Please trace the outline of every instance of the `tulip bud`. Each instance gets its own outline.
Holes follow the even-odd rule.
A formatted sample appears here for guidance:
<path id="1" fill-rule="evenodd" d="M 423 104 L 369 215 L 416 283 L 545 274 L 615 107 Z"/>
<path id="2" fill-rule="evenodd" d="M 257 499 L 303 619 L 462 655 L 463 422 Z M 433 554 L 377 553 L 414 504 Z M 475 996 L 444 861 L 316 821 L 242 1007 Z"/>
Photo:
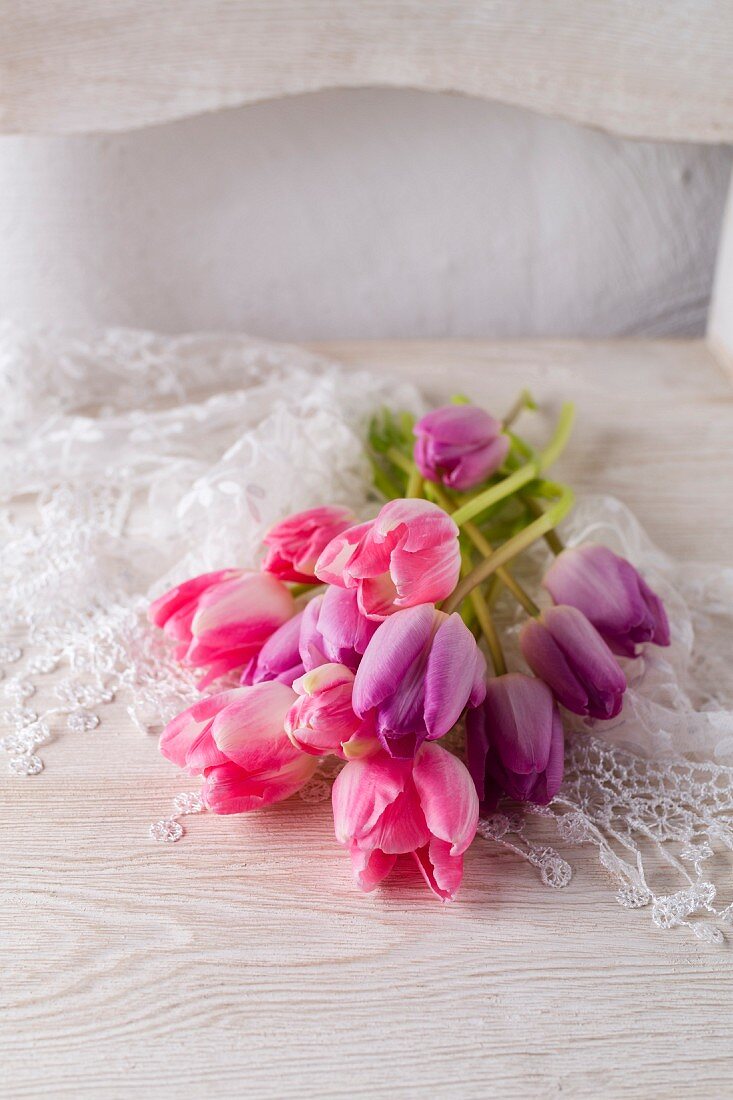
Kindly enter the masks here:
<path id="1" fill-rule="evenodd" d="M 523 656 L 534 673 L 548 685 L 559 702 L 569 710 L 577 714 L 603 719 L 613 718 L 620 712 L 626 684 L 625 676 L 606 643 L 584 615 L 574 607 L 562 605 L 544 610 L 538 619 L 528 619 L 520 633 L 520 645 Z"/>
<path id="2" fill-rule="evenodd" d="M 460 553 L 457 526 L 442 508 L 426 500 L 396 499 L 384 505 L 375 520 L 349 529 L 332 540 L 322 553 L 316 565 L 316 575 L 324 582 L 357 592 L 359 610 L 369 618 L 380 621 L 399 609 L 442 600 L 448 597 L 456 586 L 460 570 Z"/>
<path id="3" fill-rule="evenodd" d="M 646 583 L 632 564 L 603 545 L 589 544 L 562 551 L 545 575 L 542 584 L 550 593 L 555 603 L 570 605 L 581 611 L 599 632 L 614 652 L 631 657 L 636 656 L 638 645 L 648 642 L 661 646 L 670 645 L 669 623 L 662 601 Z"/>
<path id="4" fill-rule="evenodd" d="M 198 576 L 168 591 L 151 604 L 148 618 L 178 644 L 175 655 L 186 667 L 207 669 L 206 675 L 198 682 L 202 688 L 222 675 L 244 668 L 256 657 L 269 637 L 295 614 L 295 604 L 289 589 L 275 577 L 260 573 L 230 569 Z"/>
<path id="5" fill-rule="evenodd" d="M 468 710 L 466 723 L 467 739 L 467 763 L 481 803 L 488 810 L 493 810 L 501 796 L 542 805 L 549 803 L 558 791 L 562 781 L 564 766 L 564 737 L 561 719 L 551 691 L 543 681 L 518 673 L 510 673 L 488 680 L 486 697 L 482 706 Z"/>
<path id="6" fill-rule="evenodd" d="M 324 506 L 303 511 L 289 516 L 271 528 L 262 541 L 269 548 L 261 568 L 266 572 L 274 574 L 283 580 L 305 583 L 315 582 L 315 565 L 322 551 L 334 537 L 354 524 L 355 518 L 350 509 L 344 507 Z"/>
<path id="7" fill-rule="evenodd" d="M 428 604 L 396 613 L 380 625 L 368 646 L 357 672 L 353 692 L 353 705 L 356 713 L 364 718 L 373 711 L 379 740 L 390 755 L 402 758 L 412 757 L 423 741 L 441 738 L 455 725 L 468 703 L 475 706 L 484 698 L 486 664 L 473 636 L 458 614 L 447 615 Z"/>
<path id="8" fill-rule="evenodd" d="M 503 464 L 509 449 L 509 438 L 501 432 L 501 423 L 482 409 L 469 405 L 449 405 L 430 412 L 415 425 L 414 432 L 417 438 L 414 450 L 415 461 L 422 475 L 427 479 L 461 491 L 468 490 L 491 476 Z"/>
<path id="9" fill-rule="evenodd" d="M 293 682 L 293 689 L 299 697 L 292 705 L 285 719 L 285 730 L 293 744 L 302 751 L 318 756 L 333 753 L 344 759 L 352 759 L 376 752 L 380 746 L 375 736 L 373 722 L 361 720 L 352 709 L 352 695 L 355 674 L 343 665 L 330 663 L 319 666 Z"/>

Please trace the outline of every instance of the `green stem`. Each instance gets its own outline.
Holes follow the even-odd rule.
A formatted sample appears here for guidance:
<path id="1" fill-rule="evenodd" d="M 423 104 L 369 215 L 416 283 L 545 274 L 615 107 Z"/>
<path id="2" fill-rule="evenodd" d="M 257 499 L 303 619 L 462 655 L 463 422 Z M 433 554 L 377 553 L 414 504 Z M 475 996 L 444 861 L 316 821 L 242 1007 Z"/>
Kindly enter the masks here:
<path id="1" fill-rule="evenodd" d="M 547 447 L 540 453 L 539 460 L 540 470 L 544 471 L 548 468 L 557 460 L 567 444 L 571 434 L 575 416 L 575 408 L 573 403 L 567 402 L 562 405 L 554 433 Z"/>
<path id="2" fill-rule="evenodd" d="M 507 671 L 506 663 L 496 628 L 486 602 L 478 587 L 472 590 L 469 597 L 475 612 L 488 646 L 496 676 L 504 675 Z"/>
<path id="3" fill-rule="evenodd" d="M 388 459 L 396 466 L 409 476 L 412 472 L 413 468 L 413 462 L 396 447 L 390 446 L 385 452 Z"/>
<path id="4" fill-rule="evenodd" d="M 505 567 L 501 567 L 496 570 L 498 578 L 514 596 L 523 608 L 533 617 L 539 614 L 540 610 L 525 590 Z M 489 558 L 493 552 L 493 547 L 480 530 L 472 522 L 468 521 L 463 524 L 463 531 L 483 556 Z M 453 502 L 448 493 L 439 487 L 433 486 L 434 495 L 437 501 L 448 513 L 453 514 Z"/>
<path id="5" fill-rule="evenodd" d="M 565 549 L 564 544 L 554 529 L 545 533 L 544 538 L 551 551 L 557 556 Z M 541 504 L 528 494 L 519 493 L 520 498 L 530 512 L 534 517 L 538 517 L 544 514 L 544 510 Z"/>
<path id="6" fill-rule="evenodd" d="M 525 388 L 520 393 L 503 420 L 502 425 L 504 431 L 511 426 L 525 408 L 532 409 L 538 408 L 529 390 Z"/>
<path id="7" fill-rule="evenodd" d="M 293 597 L 296 598 L 307 593 L 313 593 L 317 590 L 324 587 L 323 583 L 315 579 L 313 583 L 296 583 L 290 585 L 290 592 Z"/>
<path id="8" fill-rule="evenodd" d="M 502 566 L 529 546 L 548 531 L 555 527 L 572 507 L 574 496 L 569 487 L 563 487 L 560 499 L 545 512 L 516 535 L 509 539 L 486 559 L 472 570 L 459 584 L 442 609 L 449 614 L 458 607 L 474 588 L 487 579 Z"/>
<path id="9" fill-rule="evenodd" d="M 422 498 L 423 481 L 422 476 L 414 464 L 408 479 L 406 494 L 407 498 Z"/>

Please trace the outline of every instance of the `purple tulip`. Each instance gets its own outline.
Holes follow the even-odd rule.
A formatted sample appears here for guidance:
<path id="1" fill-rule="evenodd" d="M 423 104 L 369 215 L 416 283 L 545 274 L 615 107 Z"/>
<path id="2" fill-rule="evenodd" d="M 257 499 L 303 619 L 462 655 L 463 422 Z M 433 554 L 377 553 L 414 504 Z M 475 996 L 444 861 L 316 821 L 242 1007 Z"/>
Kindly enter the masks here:
<path id="1" fill-rule="evenodd" d="M 461 491 L 469 489 L 491 476 L 503 463 L 509 449 L 509 439 L 501 430 L 501 423 L 480 408 L 469 405 L 449 405 L 432 411 L 423 417 L 413 428 L 417 438 L 414 449 L 414 459 L 422 475 L 427 479 Z"/>
<path id="2" fill-rule="evenodd" d="M 326 663 L 340 663 L 355 672 L 366 649 L 379 624 L 365 617 L 359 610 L 356 589 L 344 589 L 334 586 L 328 586 L 324 594 L 311 600 L 305 608 L 300 634 L 300 656 L 307 671 Z"/>
<path id="3" fill-rule="evenodd" d="M 606 643 L 582 612 L 568 605 L 561 605 L 544 610 L 538 619 L 528 619 L 520 633 L 520 646 L 525 659 L 536 676 L 545 681 L 561 704 L 574 713 L 605 719 L 613 718 L 620 712 L 626 684 L 625 676 Z"/>
<path id="4" fill-rule="evenodd" d="M 440 738 L 455 725 L 467 704 L 477 705 L 484 699 L 486 664 L 473 636 L 458 614 L 446 615 L 429 603 L 394 613 L 380 625 L 369 644 L 356 674 L 351 705 L 361 719 L 374 712 L 377 734 L 384 748 L 394 758 L 412 758 L 423 741 Z"/>
<path id="5" fill-rule="evenodd" d="M 242 672 L 240 682 L 245 685 L 253 685 L 268 681 L 279 681 L 291 687 L 294 680 L 303 675 L 305 670 L 299 651 L 299 641 L 304 612 L 300 612 L 273 633 L 261 649 L 257 658 L 249 663 Z"/>
<path id="6" fill-rule="evenodd" d="M 492 811 L 503 793 L 513 799 L 545 805 L 550 802 L 560 788 L 564 767 L 564 735 L 561 719 L 550 689 L 540 680 L 518 673 L 510 673 L 489 680 L 483 706 L 467 711 L 467 763 L 483 808 Z"/>
<path id="7" fill-rule="evenodd" d="M 596 628 L 614 652 L 631 657 L 637 656 L 637 645 L 650 642 L 663 647 L 670 644 L 669 624 L 663 603 L 646 583 L 632 564 L 603 545 L 588 545 L 564 550 L 550 567 L 542 582 L 556 604 L 568 604 L 580 610 Z"/>

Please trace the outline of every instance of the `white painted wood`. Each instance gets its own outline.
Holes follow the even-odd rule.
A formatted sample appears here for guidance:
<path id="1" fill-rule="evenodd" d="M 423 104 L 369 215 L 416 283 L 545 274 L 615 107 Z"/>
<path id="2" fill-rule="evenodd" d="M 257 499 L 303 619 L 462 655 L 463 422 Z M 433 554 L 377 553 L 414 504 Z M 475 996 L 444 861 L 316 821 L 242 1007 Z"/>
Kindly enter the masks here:
<path id="1" fill-rule="evenodd" d="M 94 328 L 120 324 L 168 332 L 197 330 L 248 331 L 286 340 L 356 338 L 700 336 L 704 331 L 717 242 L 731 163 L 729 148 L 632 141 L 476 98 L 360 88 L 289 98 L 128 133 L 68 137 L 6 136 L 0 140 L 0 314 L 24 325 Z"/>
<path id="2" fill-rule="evenodd" d="M 729 189 L 727 206 L 724 216 L 717 260 L 715 279 L 708 320 L 708 336 L 713 350 L 726 369 L 733 375 L 733 177 Z"/>
<path id="3" fill-rule="evenodd" d="M 653 930 L 648 913 L 618 909 L 591 852 L 578 852 L 576 878 L 565 893 L 543 888 L 531 868 L 477 840 L 468 855 L 464 890 L 457 904 L 444 908 L 410 877 L 366 898 L 353 889 L 346 858 L 333 841 L 327 805 L 305 806 L 298 801 L 257 816 L 187 818 L 189 836 L 171 848 L 147 840 L 147 823 L 168 811 L 170 796 L 190 787 L 131 726 L 120 701 L 95 733 L 68 735 L 43 749 L 48 769 L 34 780 L 0 779 L 0 929 L 6 976 L 0 989 L 0 1091 L 9 1098 L 233 1097 L 498 1100 L 529 1097 L 726 1097 L 733 1091 L 733 955 L 682 935 Z M 439 399 L 460 388 L 500 411 L 521 384 L 552 404 L 572 394 L 579 401 L 579 428 L 559 471 L 583 490 L 619 492 L 665 549 L 680 555 L 731 561 L 733 517 L 723 498 L 733 479 L 733 390 L 703 343 L 338 343 L 319 347 L 329 356 L 418 380 Z"/>
<path id="4" fill-rule="evenodd" d="M 519 105 L 633 136 L 719 142 L 733 139 L 733 21 L 728 0 L 652 0 L 631 4 L 608 0 L 463 0 L 391 0 L 386 4 L 353 0 L 165 0 L 97 0 L 93 3 L 62 0 L 1 1 L 0 6 L 0 127 L 7 132 L 120 130 L 273 97 L 334 87 L 389 86 L 460 92 Z"/>

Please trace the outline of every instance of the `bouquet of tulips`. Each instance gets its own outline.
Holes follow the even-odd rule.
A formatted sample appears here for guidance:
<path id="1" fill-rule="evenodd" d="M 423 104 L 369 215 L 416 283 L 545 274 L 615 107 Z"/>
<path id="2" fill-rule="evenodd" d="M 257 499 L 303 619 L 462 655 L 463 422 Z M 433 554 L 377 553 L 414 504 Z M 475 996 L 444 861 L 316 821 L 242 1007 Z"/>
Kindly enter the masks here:
<path id="1" fill-rule="evenodd" d="M 176 658 L 201 672 L 200 687 L 219 686 L 168 723 L 160 738 L 161 753 L 192 775 L 202 775 L 204 805 L 217 814 L 249 812 L 290 797 L 311 779 L 324 756 L 344 761 L 331 792 L 336 839 L 348 849 L 358 886 L 370 891 L 388 876 L 398 856 L 409 855 L 437 897 L 453 900 L 462 878 L 462 856 L 475 835 L 480 812 L 490 812 L 502 797 L 547 805 L 558 792 L 563 778 L 564 736 L 562 710 L 607 720 L 619 714 L 627 681 L 616 656 L 635 657 L 643 644 L 669 645 L 669 627 L 663 604 L 631 564 L 600 544 L 565 549 L 555 529 L 574 502 L 569 488 L 544 476 L 568 440 L 574 410 L 563 405 L 552 440 L 538 453 L 516 434 L 513 423 L 532 398 L 523 393 L 503 422 L 461 398 L 419 419 L 383 411 L 370 425 L 368 444 L 376 491 L 385 501 L 374 518 L 360 523 L 348 508 L 325 505 L 286 517 L 266 534 L 260 571 L 231 568 L 198 576 L 168 591 L 152 604 L 149 617 L 176 645 Z M 526 670 L 509 672 L 492 608 L 502 585 L 527 614 L 518 638 Z M 511 570 L 514 559 L 543 537 L 555 556 L 541 583 L 548 594 L 542 611 Z M 465 717 L 466 761 L 440 743 Z"/>

